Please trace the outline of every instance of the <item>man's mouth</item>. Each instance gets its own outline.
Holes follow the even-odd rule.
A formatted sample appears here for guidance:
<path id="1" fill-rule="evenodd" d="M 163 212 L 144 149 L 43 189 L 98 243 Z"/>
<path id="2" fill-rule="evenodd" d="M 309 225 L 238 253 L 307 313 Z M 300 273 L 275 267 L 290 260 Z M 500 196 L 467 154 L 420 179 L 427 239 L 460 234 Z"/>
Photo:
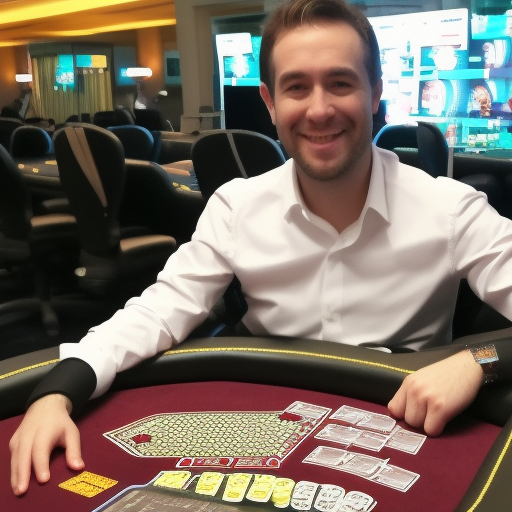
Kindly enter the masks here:
<path id="1" fill-rule="evenodd" d="M 306 138 L 311 142 L 318 144 L 324 144 L 332 142 L 335 139 L 339 136 L 341 132 L 337 132 L 337 133 L 322 135 L 305 135 Z"/>

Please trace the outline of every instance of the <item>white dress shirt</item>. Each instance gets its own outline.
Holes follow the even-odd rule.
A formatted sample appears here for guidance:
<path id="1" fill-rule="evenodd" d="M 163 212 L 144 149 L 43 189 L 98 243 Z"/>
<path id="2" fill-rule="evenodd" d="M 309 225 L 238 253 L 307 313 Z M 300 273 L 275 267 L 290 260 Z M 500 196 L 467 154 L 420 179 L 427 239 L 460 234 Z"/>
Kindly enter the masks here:
<path id="1" fill-rule="evenodd" d="M 243 323 L 255 335 L 275 335 L 327 340 L 355 345 L 399 345 L 417 349 L 449 343 L 451 339 L 451 325 L 460 278 L 467 278 L 478 296 L 512 320 L 512 221 L 501 217 L 487 202 L 485 195 L 464 184 L 448 178 L 433 178 L 422 171 L 400 163 L 395 154 L 374 147 L 372 173 L 367 200 L 359 219 L 340 234 L 328 223 L 308 211 L 300 197 L 293 161 L 263 175 L 246 180 L 237 179 L 221 187 L 208 203 L 191 241 L 170 257 L 155 284 L 133 299 L 110 320 L 91 330 L 79 344 L 62 344 L 61 358 L 78 357 L 90 364 L 97 375 L 96 397 L 109 387 L 116 373 L 181 341 L 204 320 L 236 273 L 249 306 Z"/>

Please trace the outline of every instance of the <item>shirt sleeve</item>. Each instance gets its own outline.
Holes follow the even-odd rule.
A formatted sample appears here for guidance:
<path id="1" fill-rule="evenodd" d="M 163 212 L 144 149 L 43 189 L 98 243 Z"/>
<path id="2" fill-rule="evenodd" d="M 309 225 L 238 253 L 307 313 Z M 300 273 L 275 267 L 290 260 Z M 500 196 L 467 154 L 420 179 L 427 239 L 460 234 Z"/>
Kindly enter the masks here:
<path id="1" fill-rule="evenodd" d="M 93 369 L 96 379 L 96 385 L 92 398 L 101 395 L 109 388 L 116 374 L 180 342 L 207 317 L 210 310 L 220 298 L 233 278 L 233 272 L 226 257 L 233 249 L 229 246 L 232 209 L 226 197 L 215 195 L 209 201 L 199 221 L 191 242 L 183 245 L 169 259 L 157 278 L 157 282 L 145 290 L 140 297 L 133 298 L 109 320 L 94 328 L 78 343 L 67 343 L 60 346 L 60 359 L 76 358 L 86 363 Z M 70 376 L 70 381 L 74 381 L 74 376 Z"/>
<path id="2" fill-rule="evenodd" d="M 35 401 L 47 395 L 56 393 L 64 395 L 69 398 L 73 406 L 73 412 L 82 408 L 93 393 L 96 386 L 96 377 L 92 368 L 82 360 L 73 358 L 69 358 L 57 364 L 39 383 L 32 392 L 27 401 L 26 409 Z"/>
<path id="3" fill-rule="evenodd" d="M 472 289 L 478 297 L 510 320 L 512 320 L 512 220 L 501 216 L 488 204 L 485 195 L 476 192 L 468 186 L 468 191 L 459 203 L 453 218 L 451 244 L 452 256 L 454 269 L 462 278 L 466 278 Z"/>

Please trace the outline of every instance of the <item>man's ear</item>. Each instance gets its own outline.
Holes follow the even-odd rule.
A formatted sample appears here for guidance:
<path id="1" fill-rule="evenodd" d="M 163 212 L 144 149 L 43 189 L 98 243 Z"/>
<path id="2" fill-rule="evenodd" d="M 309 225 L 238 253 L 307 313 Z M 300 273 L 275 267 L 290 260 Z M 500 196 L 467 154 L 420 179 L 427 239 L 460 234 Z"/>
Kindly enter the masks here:
<path id="1" fill-rule="evenodd" d="M 377 113 L 379 107 L 379 103 L 382 95 L 383 89 L 383 83 L 381 78 L 373 88 L 372 91 L 372 110 L 373 114 Z"/>
<path id="2" fill-rule="evenodd" d="M 275 126 L 275 112 L 274 103 L 269 90 L 265 83 L 261 82 L 259 88 L 261 96 L 268 110 L 271 117 L 272 122 Z"/>

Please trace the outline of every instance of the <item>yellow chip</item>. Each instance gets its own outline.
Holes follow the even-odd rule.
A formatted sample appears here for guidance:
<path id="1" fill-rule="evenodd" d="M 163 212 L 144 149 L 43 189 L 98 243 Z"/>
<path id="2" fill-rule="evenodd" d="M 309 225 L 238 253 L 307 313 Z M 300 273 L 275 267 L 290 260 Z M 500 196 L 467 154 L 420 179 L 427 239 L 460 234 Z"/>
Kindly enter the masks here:
<path id="1" fill-rule="evenodd" d="M 247 473 L 237 473 L 229 475 L 227 480 L 226 487 L 223 494 L 222 499 L 226 501 L 233 502 L 241 502 L 244 497 L 252 477 L 252 475 Z"/>
<path id="2" fill-rule="evenodd" d="M 80 474 L 58 485 L 61 488 L 73 492 L 86 497 L 93 497 L 102 492 L 117 484 L 118 481 L 85 471 Z"/>
<path id="3" fill-rule="evenodd" d="M 155 481 L 152 485 L 156 486 L 174 489 L 181 489 L 193 474 L 189 471 L 164 471 Z"/>
<path id="4" fill-rule="evenodd" d="M 271 498 L 271 500 L 276 508 L 284 508 L 288 507 L 295 484 L 294 480 L 287 478 L 277 478 L 274 487 Z"/>
<path id="5" fill-rule="evenodd" d="M 223 473 L 215 472 L 204 472 L 200 477 L 197 483 L 195 490 L 196 493 L 211 496 L 215 496 L 221 485 L 224 477 Z"/>
<path id="6" fill-rule="evenodd" d="M 274 475 L 256 474 L 254 480 L 254 481 L 249 490 L 246 497 L 248 500 L 260 502 L 265 502 L 269 500 L 272 494 L 273 489 L 276 479 Z"/>

